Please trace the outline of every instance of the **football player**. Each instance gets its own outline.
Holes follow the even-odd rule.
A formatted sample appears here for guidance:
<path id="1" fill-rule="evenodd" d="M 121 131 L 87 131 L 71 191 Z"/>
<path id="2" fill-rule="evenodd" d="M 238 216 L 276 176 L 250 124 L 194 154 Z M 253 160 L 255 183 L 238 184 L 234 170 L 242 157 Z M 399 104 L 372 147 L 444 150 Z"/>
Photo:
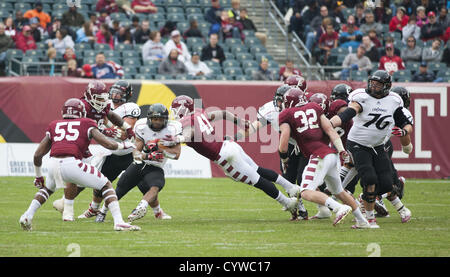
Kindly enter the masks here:
<path id="1" fill-rule="evenodd" d="M 282 107 L 283 95 L 292 87 L 288 84 L 284 84 L 279 86 L 276 91 L 272 101 L 268 102 L 259 108 L 257 114 L 257 120 L 250 124 L 250 128 L 246 130 L 240 129 L 234 137 L 235 141 L 241 140 L 243 137 L 247 137 L 267 125 L 272 126 L 277 132 L 279 131 L 278 116 Z M 301 153 L 294 139 L 290 139 L 288 152 L 290 153 L 289 162 L 285 168 L 280 159 L 280 168 L 282 172 L 282 177 L 286 178 L 290 182 L 300 184 L 303 171 L 308 161 Z M 308 213 L 301 199 L 299 200 L 298 215 L 293 216 L 292 220 L 301 219 L 308 219 Z M 289 80 L 296 80 L 296 78 L 290 75 Z M 294 83 L 298 85 L 298 82 Z"/>
<path id="2" fill-rule="evenodd" d="M 247 129 L 249 128 L 249 122 L 245 120 L 241 120 L 228 111 L 222 110 L 206 113 L 203 109 L 195 108 L 193 99 L 188 96 L 183 95 L 175 98 L 172 103 L 171 109 L 175 117 L 182 125 L 182 134 L 172 138 L 164 138 L 162 143 L 166 145 L 171 145 L 179 143 L 185 143 L 201 155 L 215 162 L 218 166 L 222 168 L 225 174 L 233 180 L 242 182 L 253 186 L 263 191 L 282 205 L 284 209 L 289 211 L 293 214 L 297 213 L 298 200 L 294 197 L 289 198 L 280 192 L 272 182 L 275 182 L 281 185 L 293 195 L 298 195 L 300 187 L 294 185 L 278 174 L 271 170 L 260 167 L 245 153 L 241 146 L 232 140 L 218 141 L 214 137 L 215 131 L 210 122 L 220 120 L 228 120 Z"/>
<path id="3" fill-rule="evenodd" d="M 96 80 L 89 82 L 83 95 L 80 99 L 86 107 L 86 117 L 95 120 L 98 126 L 100 126 L 104 124 L 106 120 L 115 126 L 119 127 L 125 132 L 128 139 L 134 137 L 134 134 L 132 126 L 111 110 L 111 104 L 109 100 L 109 94 L 106 86 L 103 82 Z M 64 221 L 73 221 L 74 219 L 73 205 L 74 199 L 85 187 L 75 186 L 77 185 L 68 183 L 64 191 L 64 195 L 62 199 L 59 199 L 53 202 L 53 207 L 63 213 L 62 217 Z M 88 149 L 84 155 L 85 162 L 90 162 L 92 159 L 92 155 Z M 111 136 L 111 133 L 108 133 L 108 129 L 103 130 L 105 135 Z M 96 195 L 94 191 L 94 198 Z"/>
<path id="4" fill-rule="evenodd" d="M 308 102 L 304 92 L 297 88 L 291 88 L 284 96 L 284 108 L 279 117 L 279 122 L 281 131 L 279 149 L 280 155 L 284 163 L 288 163 L 289 155 L 287 151 L 289 138 L 291 137 L 295 139 L 302 152 L 305 156 L 309 157 L 309 162 L 302 176 L 301 189 L 301 197 L 306 200 L 328 207 L 334 211 L 336 215 L 333 225 L 341 223 L 348 214 L 352 211 L 356 219 L 356 224 L 351 227 L 356 228 L 372 228 L 361 212 L 358 205 L 351 195 L 342 189 L 341 182 L 339 176 L 340 160 L 342 161 L 349 157 L 343 146 L 341 139 L 326 117 L 321 106 L 314 102 Z M 329 191 L 345 204 L 340 204 L 332 198 L 316 189 L 325 181 Z M 336 149 L 329 146 L 330 140 Z"/>
<path id="5" fill-rule="evenodd" d="M 390 126 L 395 123 L 395 125 L 400 127 L 398 131 L 400 135 L 409 138 L 409 134 L 412 130 L 412 125 L 402 111 L 403 107 L 403 99 L 397 94 L 390 91 L 392 80 L 391 76 L 385 70 L 376 70 L 369 78 L 367 88 L 356 89 L 349 96 L 350 103 L 344 112 L 340 113 L 332 118 L 331 122 L 334 127 L 342 126 L 353 118 L 353 125 L 348 135 L 347 146 L 356 169 L 361 178 L 361 183 L 363 187 L 362 201 L 364 205 L 366 216 L 370 223 L 374 228 L 378 228 L 374 213 L 374 207 L 376 196 L 392 191 L 392 172 L 388 155 L 385 150 L 386 137 L 391 135 L 391 130 Z M 405 207 L 401 201 L 395 194 L 391 194 L 388 198 L 400 214 L 402 222 L 408 222 L 411 216 L 411 212 Z"/>
<path id="6" fill-rule="evenodd" d="M 119 179 L 116 189 L 116 193 L 119 200 L 137 185 L 143 196 L 141 201 L 128 217 L 129 222 L 134 221 L 144 217 L 147 212 L 149 206 L 153 209 L 154 215 L 157 219 L 171 219 L 171 216 L 167 214 L 161 209 L 158 198 L 158 195 L 165 185 L 164 166 L 168 158 L 178 160 L 181 149 L 180 143 L 163 149 L 158 145 L 158 141 L 165 137 L 174 137 L 181 133 L 181 125 L 178 121 L 168 121 L 169 113 L 166 107 L 162 104 L 157 103 L 151 105 L 148 111 L 147 118 L 143 118 L 138 120 L 135 125 L 136 143 L 136 149 L 133 154 L 135 162 L 131 163 Z"/>
<path id="7" fill-rule="evenodd" d="M 138 105 L 129 101 L 133 93 L 133 89 L 130 83 L 124 80 L 119 80 L 109 89 L 109 96 L 112 102 L 111 110 L 118 115 L 133 128 L 140 115 L 141 111 Z M 132 149 L 125 149 L 127 150 L 108 151 L 104 151 L 94 157 L 92 162 L 108 179 L 112 183 L 119 175 L 123 171 L 133 162 Z M 103 222 L 107 209 L 104 204 L 101 210 L 103 214 L 99 215 L 99 206 L 102 200 L 101 195 L 94 191 L 94 197 L 88 209 L 77 218 L 89 218 L 98 215 L 97 222 Z M 130 141 L 121 129 L 116 126 L 111 126 L 113 127 L 104 128 L 102 133 L 118 142 L 124 141 L 125 140 Z"/>
<path id="8" fill-rule="evenodd" d="M 86 111 L 84 103 L 80 100 L 75 98 L 70 98 L 64 104 L 62 110 L 62 120 L 56 120 L 51 122 L 47 128 L 45 136 L 39 145 L 34 155 L 34 164 L 36 177 L 34 183 L 39 189 L 26 212 L 20 218 L 19 222 L 24 230 L 32 230 L 32 220 L 37 209 L 41 207 L 55 190 L 64 186 L 66 182 L 74 183 L 79 186 L 86 186 L 100 191 L 113 215 L 114 221 L 114 230 L 118 231 L 139 230 L 139 227 L 127 224 L 123 221 L 117 197 L 111 184 L 105 176 L 93 166 L 85 163 L 81 161 L 84 154 L 88 149 L 91 139 L 93 139 L 104 147 L 111 150 L 132 149 L 134 145 L 128 142 L 124 142 L 118 143 L 108 139 L 98 130 L 96 122 L 94 120 L 86 118 Z M 48 170 L 47 184 L 46 185 L 41 171 L 42 159 L 51 149 Z"/>
<path id="9" fill-rule="evenodd" d="M 284 82 L 284 83 L 292 88 L 298 88 L 302 90 L 305 94 L 305 95 L 307 98 L 309 94 L 307 91 L 307 84 L 306 80 L 303 76 L 297 75 L 290 75 Z"/>

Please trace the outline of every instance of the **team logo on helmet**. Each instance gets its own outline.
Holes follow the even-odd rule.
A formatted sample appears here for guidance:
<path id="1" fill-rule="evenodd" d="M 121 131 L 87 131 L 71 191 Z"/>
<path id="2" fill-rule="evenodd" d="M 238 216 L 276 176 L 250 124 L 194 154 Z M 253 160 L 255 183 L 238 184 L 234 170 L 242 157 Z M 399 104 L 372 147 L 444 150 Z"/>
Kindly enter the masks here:
<path id="1" fill-rule="evenodd" d="M 327 114 L 329 108 L 330 102 L 328 98 L 325 94 L 321 93 L 314 93 L 309 99 L 310 102 L 312 102 L 316 103 L 321 107 L 325 114 Z"/>
<path id="2" fill-rule="evenodd" d="M 82 118 L 86 117 L 86 111 L 84 103 L 79 99 L 75 98 L 71 98 L 67 100 L 66 100 L 62 108 L 62 115 L 64 119 L 73 119 Z"/>
<path id="3" fill-rule="evenodd" d="M 298 88 L 292 88 L 286 92 L 283 97 L 283 109 L 285 109 L 295 107 L 302 106 L 308 103 L 307 98 L 306 100 L 305 92 Z"/>
<path id="4" fill-rule="evenodd" d="M 194 111 L 194 101 L 191 97 L 184 95 L 180 95 L 175 98 L 172 102 L 170 109 L 172 113 L 177 120 L 182 118 L 188 114 Z"/>

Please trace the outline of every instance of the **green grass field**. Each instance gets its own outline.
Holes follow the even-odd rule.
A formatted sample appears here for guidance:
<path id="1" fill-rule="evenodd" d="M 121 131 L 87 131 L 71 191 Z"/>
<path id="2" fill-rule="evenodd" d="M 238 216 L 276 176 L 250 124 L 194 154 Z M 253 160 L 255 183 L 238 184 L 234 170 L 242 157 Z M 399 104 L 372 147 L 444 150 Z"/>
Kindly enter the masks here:
<path id="1" fill-rule="evenodd" d="M 139 232 L 114 232 L 110 213 L 105 223 L 99 224 L 90 219 L 71 222 L 62 222 L 60 213 L 53 209 L 52 202 L 62 196 L 62 190 L 56 192 L 34 217 L 32 233 L 23 231 L 18 222 L 20 216 L 27 208 L 36 191 L 31 177 L 0 177 L 0 214 L 0 256 L 38 257 L 65 257 L 75 253 L 70 248 L 71 244 L 78 244 L 80 257 L 115 256 L 177 257 L 306 257 L 317 256 L 338 257 L 379 255 L 383 257 L 402 256 L 450 256 L 450 182 L 439 180 L 407 180 L 404 202 L 412 212 L 412 221 L 403 225 L 396 211 L 387 203 L 392 217 L 377 219 L 381 229 L 367 230 L 351 230 L 353 216 L 349 216 L 342 225 L 333 228 L 331 219 L 290 222 L 288 213 L 282 211 L 280 205 L 255 188 L 226 179 L 168 179 L 160 197 L 161 207 L 174 218 L 167 221 L 155 220 L 151 209 L 145 218 L 134 222 L 143 229 Z M 141 198 L 140 191 L 136 187 L 119 202 L 125 219 Z M 91 190 L 87 189 L 75 200 L 75 217 L 87 208 L 91 198 Z M 311 217 L 316 211 L 316 204 L 305 203 Z"/>

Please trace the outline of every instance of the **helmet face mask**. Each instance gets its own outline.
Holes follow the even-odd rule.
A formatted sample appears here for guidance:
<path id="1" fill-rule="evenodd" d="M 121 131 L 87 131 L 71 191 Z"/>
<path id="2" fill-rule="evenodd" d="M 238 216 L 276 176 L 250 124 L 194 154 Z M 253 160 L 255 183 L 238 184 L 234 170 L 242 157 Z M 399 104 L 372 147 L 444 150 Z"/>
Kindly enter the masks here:
<path id="1" fill-rule="evenodd" d="M 158 103 L 150 106 L 148 111 L 147 118 L 147 125 L 154 131 L 159 131 L 163 129 L 167 126 L 169 114 L 167 108 L 163 105 Z M 158 119 L 162 119 L 163 120 L 158 120 Z"/>
<path id="2" fill-rule="evenodd" d="M 273 99 L 273 104 L 280 112 L 282 109 L 283 101 L 283 97 L 286 92 L 292 87 L 288 86 L 290 85 L 284 84 L 277 88 L 277 89 Z"/>
<path id="3" fill-rule="evenodd" d="M 133 93 L 133 90 L 131 85 L 128 81 L 121 80 L 117 82 L 110 88 L 109 93 L 110 100 L 111 98 L 114 103 L 124 103 L 128 102 L 131 97 Z M 116 96 L 119 95 L 119 97 Z"/>
<path id="4" fill-rule="evenodd" d="M 106 85 L 103 83 L 99 81 L 94 81 L 89 83 L 85 92 L 85 96 L 86 100 L 97 112 L 101 112 L 108 105 L 109 95 L 108 91 L 106 89 Z"/>
<path id="5" fill-rule="evenodd" d="M 182 96 L 178 96 L 173 100 L 170 108 L 171 112 L 176 120 L 180 120 L 181 119 L 194 110 L 194 102 L 192 98 L 188 96 L 184 95 L 180 95 Z"/>
<path id="6" fill-rule="evenodd" d="M 84 103 L 80 100 L 76 98 L 69 98 L 64 104 L 62 110 L 62 117 L 65 119 L 75 119 L 82 118 L 86 117 L 86 111 Z"/>

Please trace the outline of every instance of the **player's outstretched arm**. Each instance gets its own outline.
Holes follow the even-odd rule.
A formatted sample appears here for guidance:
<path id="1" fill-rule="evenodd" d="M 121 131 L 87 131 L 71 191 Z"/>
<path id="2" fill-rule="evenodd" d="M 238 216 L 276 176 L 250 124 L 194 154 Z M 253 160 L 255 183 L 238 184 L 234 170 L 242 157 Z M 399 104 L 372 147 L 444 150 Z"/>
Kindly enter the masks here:
<path id="1" fill-rule="evenodd" d="M 235 141 L 240 140 L 243 138 L 245 138 L 258 131 L 258 130 L 268 124 L 266 123 L 264 123 L 258 120 L 255 121 L 251 123 L 250 122 L 249 128 L 245 129 L 239 129 L 234 138 Z"/>
<path id="2" fill-rule="evenodd" d="M 279 151 L 279 155 L 282 163 L 282 167 L 283 173 L 287 173 L 287 167 L 289 158 L 288 147 L 291 129 L 288 123 L 284 123 L 280 125 L 280 132 Z"/>
<path id="3" fill-rule="evenodd" d="M 176 144 L 175 146 L 168 148 L 167 148 L 163 150 L 164 156 L 170 159 L 178 160 L 180 156 L 181 152 L 181 144 Z"/>
<path id="4" fill-rule="evenodd" d="M 52 142 L 48 136 L 45 136 L 40 143 L 34 154 L 34 163 L 35 167 L 41 167 L 42 163 L 42 158 L 50 151 Z"/>
<path id="5" fill-rule="evenodd" d="M 339 152 L 341 152 L 345 150 L 344 148 L 340 137 L 333 127 L 330 121 L 323 113 L 320 117 L 320 124 L 323 130 L 328 136 L 333 144 Z"/>
<path id="6" fill-rule="evenodd" d="M 127 134 L 127 138 L 130 138 L 135 136 L 133 129 L 133 125 L 132 125 L 123 119 L 117 114 L 112 111 L 108 111 L 110 112 L 107 115 L 107 117 L 111 123 L 123 129 Z"/>
<path id="7" fill-rule="evenodd" d="M 244 129 L 248 129 L 250 124 L 248 120 L 242 119 L 230 112 L 225 110 L 217 110 L 219 111 L 215 111 L 208 113 L 209 120 L 212 121 L 221 120 L 225 120 L 230 121 L 239 126 L 243 127 Z"/>
<path id="8" fill-rule="evenodd" d="M 118 150 L 131 148 L 135 148 L 134 144 L 133 144 L 129 142 L 124 142 L 118 143 L 114 141 L 110 140 L 100 132 L 97 128 L 93 128 L 90 132 L 91 137 L 98 143 L 104 147 L 111 150 Z"/>
<path id="9" fill-rule="evenodd" d="M 330 121 L 333 127 L 338 127 L 347 122 L 351 120 L 354 116 L 362 111 L 362 109 L 359 103 L 355 102 L 350 102 L 347 108 L 342 112 L 332 117 Z"/>

